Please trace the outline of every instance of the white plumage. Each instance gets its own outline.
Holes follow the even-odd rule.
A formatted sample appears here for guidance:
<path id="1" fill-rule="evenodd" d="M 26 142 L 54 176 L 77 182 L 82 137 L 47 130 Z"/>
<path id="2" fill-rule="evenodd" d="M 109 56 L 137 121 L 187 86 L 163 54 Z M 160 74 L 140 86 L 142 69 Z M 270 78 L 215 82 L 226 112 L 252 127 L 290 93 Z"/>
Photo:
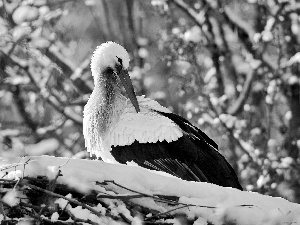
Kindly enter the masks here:
<path id="1" fill-rule="evenodd" d="M 168 142 L 174 141 L 183 135 L 182 131 L 174 122 L 167 118 L 153 111 L 154 110 L 166 112 L 171 112 L 166 108 L 161 106 L 154 101 L 148 98 L 141 97 L 137 97 L 141 110 L 138 114 L 128 99 L 125 108 L 116 124 L 112 126 L 109 132 L 110 135 L 109 140 L 109 144 L 115 146 L 121 146 L 128 145 L 132 144 L 135 140 L 141 143 L 154 143 L 165 140 Z"/>
<path id="2" fill-rule="evenodd" d="M 98 74 L 102 72 L 101 70 L 106 68 L 109 67 L 114 67 L 117 61 L 116 55 L 117 56 L 122 59 L 123 63 L 123 67 L 128 70 L 129 64 L 129 60 L 130 62 L 129 56 L 127 52 L 122 46 L 110 41 L 105 43 L 104 43 L 96 48 L 93 54 L 91 61 L 91 68 L 92 74 L 94 77 L 100 75 Z"/>
<path id="3" fill-rule="evenodd" d="M 94 98 L 91 97 L 84 111 L 83 133 L 86 141 L 86 145 L 88 152 L 102 158 L 104 161 L 111 162 L 117 162 L 110 156 L 111 146 L 123 146 L 132 144 L 135 140 L 141 143 L 155 143 L 159 141 L 161 142 L 165 140 L 169 142 L 177 140 L 182 137 L 183 133 L 179 126 L 175 124 L 172 120 L 157 113 L 155 111 L 170 113 L 170 110 L 162 106 L 157 102 L 151 99 L 140 96 L 137 97 L 141 112 L 137 113 L 130 100 L 124 97 L 118 101 L 111 113 L 112 116 L 109 129 L 106 133 L 102 133 L 99 126 L 97 109 L 88 106 L 91 105 L 95 105 Z M 95 124 L 92 126 L 86 126 L 89 124 Z"/>

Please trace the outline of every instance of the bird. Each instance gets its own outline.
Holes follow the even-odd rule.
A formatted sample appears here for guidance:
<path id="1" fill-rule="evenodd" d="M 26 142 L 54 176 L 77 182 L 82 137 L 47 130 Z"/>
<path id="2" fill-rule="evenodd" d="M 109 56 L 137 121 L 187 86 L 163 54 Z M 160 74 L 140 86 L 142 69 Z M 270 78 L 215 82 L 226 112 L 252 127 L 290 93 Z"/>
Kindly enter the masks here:
<path id="1" fill-rule="evenodd" d="M 91 154 L 101 159 L 105 162 L 127 164 L 132 162 L 140 166 L 151 170 L 162 171 L 187 181 L 191 181 L 212 183 L 221 186 L 235 188 L 243 191 L 243 189 L 234 170 L 224 157 L 218 150 L 218 145 L 202 131 L 184 118 L 171 112 L 168 108 L 161 105 L 156 101 L 144 96 L 136 96 L 128 71 L 130 58 L 128 53 L 124 47 L 114 42 L 110 41 L 101 44 L 95 50 L 91 59 L 91 71 L 94 82 L 94 88 L 83 110 L 83 133 L 87 150 Z"/>

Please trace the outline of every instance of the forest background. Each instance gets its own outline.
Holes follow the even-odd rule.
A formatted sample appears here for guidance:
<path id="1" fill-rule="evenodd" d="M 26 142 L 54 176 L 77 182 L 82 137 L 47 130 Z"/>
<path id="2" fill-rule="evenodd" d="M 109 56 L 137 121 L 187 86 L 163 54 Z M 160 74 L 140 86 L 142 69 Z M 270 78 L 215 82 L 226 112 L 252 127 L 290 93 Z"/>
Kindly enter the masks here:
<path id="1" fill-rule="evenodd" d="M 106 41 L 114 41 L 124 46 L 131 55 L 130 72 L 137 94 L 146 96 L 156 100 L 176 113 L 185 117 L 208 134 L 219 146 L 220 151 L 235 169 L 243 186 L 247 190 L 274 196 L 280 196 L 294 202 L 300 203 L 300 169 L 299 165 L 300 135 L 300 44 L 300 2 L 293 0 L 184 0 L 154 0 L 150 1 L 134 0 L 90 0 L 82 1 L 60 0 L 0 0 L 0 157 L 16 157 L 26 155 L 51 155 L 67 157 L 87 158 L 82 131 L 82 110 L 93 88 L 93 82 L 89 67 L 91 55 L 96 46 Z"/>

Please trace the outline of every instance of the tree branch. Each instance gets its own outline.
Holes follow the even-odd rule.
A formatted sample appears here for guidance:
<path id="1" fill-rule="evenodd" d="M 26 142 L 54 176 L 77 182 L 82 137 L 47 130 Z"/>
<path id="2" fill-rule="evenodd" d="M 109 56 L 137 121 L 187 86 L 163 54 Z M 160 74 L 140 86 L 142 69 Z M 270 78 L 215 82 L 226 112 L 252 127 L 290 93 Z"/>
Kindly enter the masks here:
<path id="1" fill-rule="evenodd" d="M 26 108 L 23 100 L 21 94 L 20 86 L 19 85 L 15 85 L 10 88 L 12 93 L 14 97 L 14 100 L 18 109 L 20 115 L 24 120 L 26 125 L 31 129 L 33 133 L 36 133 L 38 126 L 38 124 L 32 119 L 30 115 L 25 109 Z"/>
<path id="2" fill-rule="evenodd" d="M 240 113 L 243 109 L 243 107 L 245 103 L 248 98 L 251 88 L 253 79 L 256 72 L 257 71 L 251 71 L 247 74 L 247 78 L 245 82 L 242 90 L 238 98 L 232 106 L 228 109 L 227 113 L 233 116 L 235 116 Z"/>
<path id="3" fill-rule="evenodd" d="M 77 69 L 75 65 L 74 65 L 72 61 L 69 60 L 57 50 L 53 47 L 46 50 L 45 55 L 62 70 L 62 74 L 66 79 L 70 80 L 73 85 L 75 86 L 78 91 L 85 94 L 90 93 L 91 93 L 91 89 L 86 83 L 81 80 L 81 77 L 83 70 L 87 68 L 89 65 L 90 59 L 85 60 Z M 76 76 L 74 76 L 75 71 L 76 72 L 77 72 Z M 80 70 L 81 74 L 77 74 Z"/>
<path id="4" fill-rule="evenodd" d="M 30 71 L 28 67 L 27 63 L 20 62 L 20 60 L 12 56 L 7 55 L 6 53 L 0 50 L 2 54 L 4 54 L 5 57 L 8 62 L 14 65 L 16 65 L 23 70 L 30 79 L 33 84 L 45 101 L 49 103 L 52 107 L 62 114 L 67 118 L 71 120 L 78 125 L 82 126 L 82 119 L 80 115 L 78 115 L 74 112 L 68 107 L 65 108 L 64 106 L 60 105 L 58 101 L 53 97 L 45 87 L 41 87 L 39 83 L 35 81 L 34 76 Z"/>

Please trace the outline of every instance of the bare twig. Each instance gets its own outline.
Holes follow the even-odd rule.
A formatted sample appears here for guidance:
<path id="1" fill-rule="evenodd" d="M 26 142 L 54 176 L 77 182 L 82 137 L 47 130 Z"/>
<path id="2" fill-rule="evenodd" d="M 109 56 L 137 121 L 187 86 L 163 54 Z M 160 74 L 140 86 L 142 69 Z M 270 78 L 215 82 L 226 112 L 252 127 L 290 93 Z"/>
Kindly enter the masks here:
<path id="1" fill-rule="evenodd" d="M 236 115 L 243 110 L 243 107 L 245 103 L 248 98 L 251 88 L 253 79 L 256 72 L 257 71 L 251 71 L 247 74 L 247 78 L 245 82 L 242 90 L 238 98 L 235 102 L 228 110 L 228 114 L 235 116 Z"/>
<path id="2" fill-rule="evenodd" d="M 105 26 L 108 32 L 107 37 L 109 37 L 113 40 L 115 40 L 115 36 L 113 28 L 113 24 L 110 22 L 112 22 L 111 18 L 112 18 L 110 15 L 110 7 L 108 6 L 108 2 L 106 0 L 102 0 L 104 16 L 103 17 L 106 26 Z M 101 26 L 99 30 L 102 30 Z M 98 20 L 98 24 L 100 24 L 99 22 Z M 94 17 L 95 19 L 97 18 L 95 17 Z"/>
<path id="3" fill-rule="evenodd" d="M 160 213 L 152 216 L 150 217 L 148 217 L 144 220 L 146 221 L 154 219 L 159 219 L 163 216 L 168 214 L 173 211 L 180 209 L 185 208 L 192 206 L 193 205 L 186 205 L 182 206 L 179 207 L 175 208 L 174 208 L 165 212 Z M 216 207 L 211 207 L 214 208 Z"/>
<path id="4" fill-rule="evenodd" d="M 83 74 L 88 71 L 90 71 L 90 58 L 92 57 L 89 57 L 85 60 L 74 70 L 73 74 L 70 75 L 70 79 L 75 87 L 82 93 L 85 94 L 90 94 L 92 91 L 92 87 L 89 86 L 81 79 Z"/>
<path id="5" fill-rule="evenodd" d="M 78 223 L 73 221 L 71 222 L 64 221 L 60 220 L 52 221 L 52 220 L 45 217 L 46 216 L 42 216 L 38 215 L 35 211 L 32 211 L 28 209 L 25 207 L 21 208 L 26 211 L 26 215 L 27 214 L 33 218 L 36 222 L 40 222 L 37 224 L 39 224 L 43 221 L 44 221 L 48 224 L 63 225 L 82 225 L 82 223 L 80 222 Z"/>
<path id="6" fill-rule="evenodd" d="M 114 199 L 127 200 L 137 198 L 141 198 L 146 196 L 143 194 L 138 194 L 136 195 L 97 195 L 97 200 L 99 197 L 99 199 L 101 198 Z"/>
<path id="7" fill-rule="evenodd" d="M 0 212 L 3 216 L 3 219 L 6 220 L 6 214 L 5 214 L 2 201 L 0 199 Z"/>
<path id="8" fill-rule="evenodd" d="M 30 162 L 34 162 L 34 160 L 28 159 L 27 161 L 23 163 L 18 163 L 20 162 L 11 164 L 8 165 L 5 165 L 0 167 L 0 171 L 6 170 L 8 169 L 15 168 L 19 166 L 24 166 L 28 164 Z"/>
<path id="9" fill-rule="evenodd" d="M 86 209 L 87 209 L 93 213 L 94 214 L 100 217 L 103 215 L 88 205 L 80 202 L 74 199 L 69 198 L 59 194 L 44 189 L 31 184 L 22 180 L 23 181 L 19 182 L 19 185 L 31 187 L 29 188 L 34 189 L 45 193 L 54 197 L 61 198 L 62 198 L 74 204 L 81 206 Z"/>
<path id="10" fill-rule="evenodd" d="M 73 71 L 75 71 L 76 67 L 73 63 L 73 62 L 69 60 L 58 51 L 57 48 L 51 47 L 53 48 L 47 49 L 46 48 L 45 54 L 49 59 L 59 66 L 59 69 L 60 67 L 63 72 L 64 70 L 64 75 L 68 74 L 69 75 L 73 74 Z"/>
<path id="11" fill-rule="evenodd" d="M 14 101 L 15 101 L 17 107 L 20 114 L 24 120 L 26 124 L 32 131 L 32 132 L 36 133 L 37 127 L 38 129 L 38 124 L 32 119 L 30 115 L 25 109 L 26 108 L 25 105 L 24 101 L 22 98 L 21 94 L 21 89 L 19 85 L 14 85 L 11 89 L 11 91 L 14 97 Z"/>
<path id="12" fill-rule="evenodd" d="M 155 215 L 145 219 L 145 221 L 147 221 L 155 218 L 159 218 L 163 215 L 165 215 L 171 212 L 182 208 L 189 207 L 200 207 L 202 208 L 215 209 L 219 207 L 211 206 L 198 205 L 192 204 L 188 204 L 175 201 L 160 197 L 139 192 L 131 189 L 119 184 L 112 180 L 106 180 L 101 183 L 97 182 L 96 183 L 100 184 L 107 185 L 107 183 L 111 183 L 115 185 L 131 192 L 137 193 L 140 195 L 125 195 L 127 196 L 122 195 L 122 197 L 128 197 L 128 196 L 136 198 L 145 197 L 149 197 L 154 199 L 154 200 L 166 203 L 170 205 L 183 205 L 169 210 L 165 212 L 161 213 Z M 257 207 L 253 205 L 248 205 L 242 204 L 244 205 L 237 205 L 233 207 Z M 107 198 L 114 199 L 121 196 L 109 196 L 105 195 L 102 197 Z M 167 196 L 170 197 L 172 196 Z"/>
<path id="13" fill-rule="evenodd" d="M 136 41 L 136 33 L 134 23 L 134 18 L 133 11 L 134 1 L 132 0 L 126 0 L 127 16 L 128 25 L 130 30 L 131 40 L 133 43 L 135 50 L 137 50 L 138 46 L 137 42 Z"/>
<path id="14" fill-rule="evenodd" d="M 137 193 L 144 196 L 145 197 L 149 197 L 161 202 L 165 202 L 166 203 L 175 205 L 180 204 L 182 203 L 180 203 L 166 199 L 165 199 L 151 195 L 150 195 L 143 193 L 133 190 L 130 189 L 126 187 L 119 184 L 112 180 L 106 180 L 101 183 L 97 182 L 95 183 L 102 184 L 111 183 L 117 186 L 132 192 Z"/>

